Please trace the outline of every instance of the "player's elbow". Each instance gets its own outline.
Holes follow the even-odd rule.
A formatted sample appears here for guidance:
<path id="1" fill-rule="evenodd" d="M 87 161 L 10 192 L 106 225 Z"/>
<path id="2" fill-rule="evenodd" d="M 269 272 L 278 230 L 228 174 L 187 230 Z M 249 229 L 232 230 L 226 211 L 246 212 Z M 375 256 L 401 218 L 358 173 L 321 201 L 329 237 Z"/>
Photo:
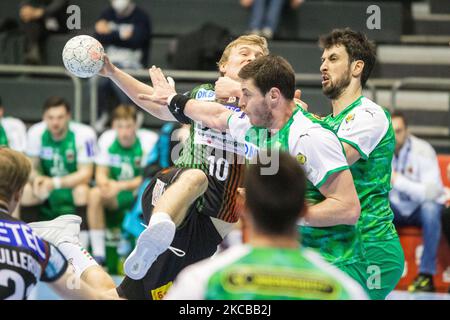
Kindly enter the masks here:
<path id="1" fill-rule="evenodd" d="M 347 216 L 346 214 L 347 220 L 347 224 L 350 225 L 355 225 L 358 221 L 360 216 L 361 210 L 360 203 L 358 199 L 356 197 L 356 200 L 350 201 L 347 205 Z"/>

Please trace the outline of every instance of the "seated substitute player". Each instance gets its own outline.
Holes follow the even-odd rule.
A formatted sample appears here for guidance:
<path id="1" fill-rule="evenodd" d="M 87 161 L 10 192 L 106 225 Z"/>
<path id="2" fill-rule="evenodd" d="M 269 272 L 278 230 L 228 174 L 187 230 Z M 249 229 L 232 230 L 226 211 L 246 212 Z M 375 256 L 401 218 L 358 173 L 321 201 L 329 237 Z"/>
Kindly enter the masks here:
<path id="1" fill-rule="evenodd" d="M 335 300 L 354 299 L 366 299 L 367 297 L 363 289 L 351 278 L 325 261 L 321 256 L 312 250 L 300 247 L 296 225 L 297 219 L 307 211 L 305 200 L 306 186 L 305 174 L 295 158 L 286 153 L 280 153 L 278 171 L 272 175 L 262 174 L 264 166 L 260 161 L 247 167 L 245 176 L 246 204 L 242 214 L 246 221 L 248 233 L 248 244 L 235 246 L 217 255 L 212 259 L 205 260 L 189 266 L 180 273 L 164 299 L 214 300 L 293 299 Z"/>
<path id="2" fill-rule="evenodd" d="M 72 268 L 68 267 L 68 263 L 62 254 L 54 245 L 43 240 L 37 236 L 27 224 L 12 217 L 11 214 L 20 201 L 23 191 L 31 170 L 31 163 L 23 154 L 5 147 L 0 147 L 0 235 L 0 257 L 0 300 L 17 300 L 26 299 L 39 280 L 46 282 L 63 298 L 82 299 L 91 299 L 108 298 L 104 293 L 95 290 L 81 280 L 77 279 Z"/>
<path id="3" fill-rule="evenodd" d="M 236 203 L 236 188 L 240 185 L 243 176 L 244 162 L 237 159 L 236 149 L 243 150 L 243 144 L 236 145 L 229 135 L 211 130 L 197 123 L 191 127 L 190 135 L 175 166 L 159 173 L 146 190 L 143 197 L 143 210 L 145 222 L 149 224 L 148 230 L 159 231 L 150 235 L 150 239 L 144 237 L 138 238 L 145 243 L 151 242 L 152 248 L 132 254 L 125 264 L 125 271 L 127 275 L 118 290 L 121 297 L 132 299 L 161 299 L 180 270 L 190 264 L 211 256 L 215 253 L 217 246 L 239 218 Z M 240 37 L 227 46 L 218 65 L 222 76 L 230 77 L 222 80 L 229 82 L 233 79 L 237 80 L 237 73 L 242 67 L 259 56 L 268 54 L 267 42 L 264 38 L 252 35 Z M 110 63 L 105 56 L 105 66 L 101 73 L 110 78 L 136 103 L 145 110 L 150 110 L 152 105 L 157 112 L 161 109 L 159 105 L 138 99 L 138 94 L 142 92 L 152 94 L 153 88 L 133 78 Z M 191 90 L 190 97 L 212 101 L 216 100 L 213 85 L 202 85 Z M 221 103 L 226 103 L 231 110 L 238 110 L 236 98 L 221 99 Z M 184 251 L 186 254 L 182 259 L 166 249 L 171 245 Z M 170 114 L 162 120 L 175 121 L 174 117 Z M 142 252 L 148 252 L 151 258 L 144 257 L 140 259 Z M 53 223 L 49 223 L 47 232 L 52 233 Z M 158 232 L 165 234 L 161 236 Z"/>
<path id="4" fill-rule="evenodd" d="M 25 188 L 22 203 L 23 210 L 22 219 L 27 222 L 53 219 L 58 216 L 68 214 L 75 214 L 81 217 L 83 221 L 81 238 L 83 245 L 87 246 L 88 238 L 86 216 L 89 191 L 89 184 L 93 174 L 93 165 L 95 152 L 96 134 L 89 126 L 71 121 L 70 105 L 61 97 L 54 96 L 47 99 L 43 109 L 43 121 L 34 125 L 29 129 L 26 155 L 32 159 L 33 169 L 29 182 Z"/>
<path id="5" fill-rule="evenodd" d="M 23 122 L 19 119 L 11 117 L 4 117 L 4 107 L 0 96 L 0 146 L 5 146 L 17 151 L 21 152 L 25 152 L 26 148 L 26 128 Z"/>
<path id="6" fill-rule="evenodd" d="M 243 93 L 239 103 L 244 112 L 232 112 L 218 103 L 194 100 L 182 95 L 177 95 L 165 78 L 160 69 L 152 68 L 150 72 L 155 91 L 152 95 L 140 94 L 139 98 L 170 106 L 154 112 L 175 114 L 180 119 L 191 118 L 209 127 L 224 131 L 228 129 L 232 137 L 238 142 L 245 144 L 246 156 L 264 149 L 279 149 L 290 152 L 304 166 L 308 181 L 307 201 L 312 205 L 302 221 L 304 225 L 301 229 L 303 244 L 318 249 L 328 262 L 340 267 L 349 266 L 364 260 L 359 235 L 354 225 L 358 221 L 360 210 L 359 202 L 348 165 L 343 152 L 341 143 L 332 131 L 323 127 L 322 122 L 305 111 L 294 101 L 295 81 L 295 74 L 289 63 L 283 58 L 276 56 L 265 56 L 257 59 L 243 67 L 239 73 Z"/>
<path id="7" fill-rule="evenodd" d="M 25 152 L 26 148 L 26 127 L 24 123 L 19 119 L 11 117 L 4 117 L 4 107 L 0 96 L 0 146 L 5 146 L 17 151 L 21 152 Z M 20 205 L 18 205 L 12 216 L 18 218 L 20 215 Z"/>
<path id="8" fill-rule="evenodd" d="M 150 130 L 142 129 L 137 129 L 136 120 L 137 116 L 135 107 L 130 105 L 120 105 L 112 113 L 112 129 L 103 133 L 98 140 L 98 153 L 96 157 L 96 169 L 95 176 L 96 186 L 92 188 L 89 195 L 88 214 L 89 231 L 93 256 L 99 261 L 105 261 L 105 219 L 107 228 L 120 228 L 126 211 L 130 209 L 135 199 L 137 190 L 142 182 L 142 169 L 146 162 L 146 158 L 158 141 L 158 135 Z M 108 214 L 105 218 L 105 208 Z"/>

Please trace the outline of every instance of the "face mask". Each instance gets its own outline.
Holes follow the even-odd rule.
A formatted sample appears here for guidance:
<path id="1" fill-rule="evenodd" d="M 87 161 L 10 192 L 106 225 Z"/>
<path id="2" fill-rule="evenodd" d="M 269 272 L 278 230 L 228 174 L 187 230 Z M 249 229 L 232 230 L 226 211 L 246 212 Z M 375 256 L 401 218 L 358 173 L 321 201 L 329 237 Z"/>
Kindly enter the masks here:
<path id="1" fill-rule="evenodd" d="M 112 0 L 111 3 L 111 5 L 116 12 L 119 13 L 123 13 L 129 5 L 130 4 L 130 0 Z"/>

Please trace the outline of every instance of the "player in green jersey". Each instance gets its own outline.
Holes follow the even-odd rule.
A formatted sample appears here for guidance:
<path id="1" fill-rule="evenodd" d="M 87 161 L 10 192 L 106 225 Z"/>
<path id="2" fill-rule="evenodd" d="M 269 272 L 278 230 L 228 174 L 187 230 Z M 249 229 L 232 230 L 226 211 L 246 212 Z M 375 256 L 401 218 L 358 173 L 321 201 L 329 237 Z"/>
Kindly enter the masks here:
<path id="1" fill-rule="evenodd" d="M 250 158 L 261 149 L 271 148 L 284 150 L 295 156 L 305 169 L 308 179 L 307 200 L 312 205 L 304 219 L 302 230 L 302 238 L 305 245 L 318 249 L 327 260 L 337 266 L 350 265 L 364 260 L 359 235 L 354 225 L 359 217 L 359 203 L 350 172 L 340 142 L 332 131 L 323 127 L 320 121 L 304 111 L 294 102 L 295 78 L 294 72 L 287 61 L 278 56 L 265 56 L 257 59 L 242 68 L 239 73 L 242 83 L 242 95 L 239 106 L 246 112 L 235 113 L 216 103 L 192 100 L 180 95 L 176 95 L 165 79 L 160 69 L 154 68 L 150 71 L 155 90 L 153 95 L 141 95 L 141 99 L 148 99 L 166 106 L 169 101 L 169 108 L 160 108 L 159 112 L 176 113 L 180 116 L 188 116 L 206 126 L 224 131 L 228 128 L 230 133 L 237 141 L 245 144 L 246 157 Z"/>
<path id="2" fill-rule="evenodd" d="M 324 119 L 342 141 L 361 205 L 361 215 L 357 225 L 361 233 L 368 265 L 354 266 L 349 272 L 362 279 L 366 278 L 366 288 L 372 299 L 384 299 L 394 288 L 402 275 L 404 264 L 404 256 L 393 222 L 393 214 L 389 202 L 391 164 L 395 146 L 395 138 L 390 115 L 388 111 L 362 95 L 362 89 L 369 77 L 375 62 L 375 47 L 364 34 L 347 29 L 337 29 L 321 37 L 319 42 L 323 50 L 321 67 L 323 92 L 331 101 L 333 112 Z"/>
<path id="3" fill-rule="evenodd" d="M 262 175 L 264 166 L 261 162 L 249 165 L 245 175 L 245 208 L 242 212 L 249 229 L 249 244 L 235 246 L 217 255 L 212 259 L 205 260 L 188 267 L 179 274 L 165 299 L 187 299 L 191 300 L 202 299 L 212 300 L 293 299 L 335 300 L 354 299 L 367 299 L 364 290 L 351 278 L 325 261 L 320 255 L 309 249 L 300 247 L 296 230 L 296 220 L 307 211 L 305 203 L 306 183 L 305 174 L 295 158 L 286 153 L 280 153 L 278 171 L 272 175 Z"/>
<path id="4" fill-rule="evenodd" d="M 117 250 L 118 244 L 121 237 L 121 226 L 126 211 L 130 209 L 134 202 L 137 190 L 142 182 L 142 169 L 146 162 L 146 157 L 156 144 L 158 137 L 157 133 L 144 129 L 137 129 L 137 122 L 136 107 L 129 105 L 119 105 L 112 113 L 112 129 L 104 132 L 98 140 L 98 153 L 96 157 L 96 170 L 95 174 L 96 186 L 92 188 L 89 195 L 88 214 L 89 231 L 93 256 L 99 261 L 104 262 L 107 255 L 106 265 L 110 273 L 117 274 L 119 265 Z M 108 254 L 105 255 L 105 225 L 107 229 Z"/>
<path id="5" fill-rule="evenodd" d="M 87 245 L 88 237 L 86 220 L 87 204 L 89 192 L 89 183 L 92 178 L 94 162 L 96 135 L 93 129 L 86 125 L 71 121 L 70 106 L 62 97 L 50 97 L 45 102 L 43 112 L 43 121 L 29 128 L 26 154 L 33 161 L 33 169 L 30 181 L 26 186 L 22 200 L 23 212 L 22 219 L 26 222 L 30 221 L 49 220 L 64 214 L 75 214 L 83 218 L 81 240 L 83 245 Z"/>

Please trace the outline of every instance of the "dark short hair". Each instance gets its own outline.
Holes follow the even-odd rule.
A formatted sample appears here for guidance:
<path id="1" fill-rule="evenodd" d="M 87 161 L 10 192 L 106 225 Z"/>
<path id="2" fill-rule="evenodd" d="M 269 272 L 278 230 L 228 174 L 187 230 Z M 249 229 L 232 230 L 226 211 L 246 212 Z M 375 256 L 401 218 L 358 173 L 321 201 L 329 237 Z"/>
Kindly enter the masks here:
<path id="1" fill-rule="evenodd" d="M 43 111 L 44 113 L 49 109 L 55 107 L 64 106 L 67 112 L 69 113 L 71 112 L 71 108 L 69 104 L 64 98 L 57 96 L 52 96 L 48 98 L 47 99 L 44 103 L 43 107 Z"/>
<path id="2" fill-rule="evenodd" d="M 286 99 L 293 99 L 295 90 L 295 73 L 291 65 L 282 57 L 274 55 L 268 55 L 257 58 L 243 67 L 238 74 L 240 78 L 245 80 L 249 79 L 253 79 L 256 85 L 263 94 L 265 94 L 273 87 L 277 87 Z"/>
<path id="3" fill-rule="evenodd" d="M 399 111 L 394 111 L 391 113 L 391 117 L 392 119 L 398 117 L 396 118 L 401 118 L 406 128 L 408 125 L 405 114 L 403 112 Z"/>
<path id="4" fill-rule="evenodd" d="M 361 86 L 365 85 L 372 71 L 376 61 L 376 51 L 375 44 L 367 38 L 367 36 L 363 33 L 354 31 L 349 28 L 343 29 L 333 29 L 330 34 L 322 35 L 319 39 L 319 44 L 322 49 L 328 49 L 337 45 L 344 45 L 349 56 L 350 62 L 358 60 L 362 60 L 364 63 L 361 79 Z"/>
<path id="5" fill-rule="evenodd" d="M 3 106 L 1 96 L 0 99 L 0 108 L 4 107 Z"/>
<path id="6" fill-rule="evenodd" d="M 295 232 L 297 223 L 304 208 L 305 194 L 306 185 L 305 174 L 295 158 L 283 152 L 279 154 L 279 169 L 274 175 L 264 175 L 261 169 L 266 166 L 259 162 L 249 165 L 246 170 L 244 185 L 246 189 L 246 204 L 250 212 L 253 224 L 256 229 L 267 234 L 276 235 L 285 235 Z"/>

